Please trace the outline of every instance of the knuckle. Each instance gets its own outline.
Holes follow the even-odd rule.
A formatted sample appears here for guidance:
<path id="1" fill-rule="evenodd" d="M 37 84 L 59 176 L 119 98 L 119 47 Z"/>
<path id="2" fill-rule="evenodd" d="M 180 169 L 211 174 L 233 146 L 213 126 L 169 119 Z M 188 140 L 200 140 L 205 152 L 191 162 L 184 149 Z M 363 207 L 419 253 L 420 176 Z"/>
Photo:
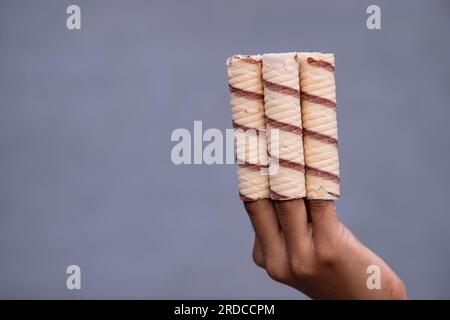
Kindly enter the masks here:
<path id="1" fill-rule="evenodd" d="M 266 271 L 270 278 L 278 282 L 285 283 L 288 281 L 288 276 L 286 272 L 283 267 L 279 265 L 274 263 L 266 263 Z"/>
<path id="2" fill-rule="evenodd" d="M 264 268 L 264 260 L 261 254 L 259 253 L 254 249 L 252 255 L 253 262 L 259 267 Z"/>
<path id="3" fill-rule="evenodd" d="M 315 269 L 312 264 L 311 262 L 303 261 L 299 259 L 295 258 L 290 260 L 290 264 L 291 270 L 294 276 L 297 278 L 301 279 L 305 279 L 313 277 L 315 273 Z"/>
<path id="4" fill-rule="evenodd" d="M 332 266 L 336 261 L 338 257 L 336 251 L 333 247 L 333 246 L 328 243 L 324 243 L 317 246 L 315 260 L 316 258 L 317 263 L 321 265 L 322 266 Z"/>

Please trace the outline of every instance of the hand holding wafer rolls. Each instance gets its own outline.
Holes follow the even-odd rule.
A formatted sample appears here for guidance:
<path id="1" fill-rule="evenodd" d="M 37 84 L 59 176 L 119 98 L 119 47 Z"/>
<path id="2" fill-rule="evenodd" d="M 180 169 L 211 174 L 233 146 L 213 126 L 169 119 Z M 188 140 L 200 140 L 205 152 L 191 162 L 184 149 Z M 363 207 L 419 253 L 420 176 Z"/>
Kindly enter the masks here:
<path id="1" fill-rule="evenodd" d="M 339 220 L 332 200 L 340 197 L 340 187 L 334 70 L 334 58 L 333 54 L 309 53 L 287 53 L 283 54 L 266 54 L 262 56 L 233 56 L 228 61 L 228 74 L 231 97 L 233 125 L 236 131 L 236 150 L 238 162 L 238 176 L 240 193 L 255 230 L 254 260 L 257 265 L 265 269 L 272 279 L 297 289 L 313 298 L 338 299 L 406 299 L 406 291 L 402 282 L 386 263 L 361 243 Z M 381 278 L 379 290 L 369 290 L 367 283 L 367 268 L 370 264 L 378 266 Z M 245 141 L 253 139 L 264 146 L 258 147 Z M 254 130 L 267 128 L 267 134 L 257 134 Z M 261 169 L 269 169 L 269 175 L 261 174 Z"/>

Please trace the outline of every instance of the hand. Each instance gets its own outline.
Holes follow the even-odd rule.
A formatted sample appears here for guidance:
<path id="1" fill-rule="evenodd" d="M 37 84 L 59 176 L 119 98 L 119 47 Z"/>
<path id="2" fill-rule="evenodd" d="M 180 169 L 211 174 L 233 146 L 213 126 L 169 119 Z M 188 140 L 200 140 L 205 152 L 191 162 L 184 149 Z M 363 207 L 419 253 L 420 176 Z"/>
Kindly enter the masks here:
<path id="1" fill-rule="evenodd" d="M 339 221 L 333 201 L 325 200 L 309 200 L 298 199 L 286 201 L 273 201 L 265 199 L 243 203 L 249 215 L 256 234 L 253 252 L 253 258 L 256 264 L 265 269 L 272 279 L 295 288 L 314 299 L 406 299 L 406 291 L 402 282 L 383 260 L 357 240 L 355 236 Z M 381 289 L 370 289 L 366 286 L 369 275 L 366 268 L 371 265 L 379 266 L 381 285 Z"/>

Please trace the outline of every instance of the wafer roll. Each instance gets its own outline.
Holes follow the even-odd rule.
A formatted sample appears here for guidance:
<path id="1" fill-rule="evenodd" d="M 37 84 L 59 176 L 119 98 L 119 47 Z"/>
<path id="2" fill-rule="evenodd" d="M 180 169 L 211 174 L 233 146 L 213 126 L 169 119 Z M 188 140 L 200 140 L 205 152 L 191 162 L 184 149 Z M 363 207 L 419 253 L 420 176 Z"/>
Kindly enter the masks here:
<path id="1" fill-rule="evenodd" d="M 334 67 L 334 55 L 319 53 L 299 53 L 299 65 L 303 130 L 303 135 L 306 170 L 306 193 L 308 199 L 338 199 L 340 195 L 340 183 L 338 149 L 338 137 L 336 115 L 336 99 Z"/>
<path id="2" fill-rule="evenodd" d="M 305 189 L 304 160 L 302 134 L 302 125 L 300 105 L 299 76 L 297 53 L 285 53 L 281 54 L 263 54 L 263 76 L 265 111 L 268 140 L 268 146 L 270 158 L 270 184 L 271 198 L 277 200 L 286 200 L 304 197 L 306 193 Z"/>
<path id="3" fill-rule="evenodd" d="M 250 201 L 258 199 L 269 198 L 269 184 L 268 169 L 267 142 L 265 129 L 264 108 L 264 100 L 262 78 L 261 55 L 251 56 L 234 55 L 227 60 L 229 87 L 231 98 L 231 106 L 233 125 L 235 132 L 235 148 L 238 166 L 237 171 L 240 195 L 241 199 L 245 201 Z"/>

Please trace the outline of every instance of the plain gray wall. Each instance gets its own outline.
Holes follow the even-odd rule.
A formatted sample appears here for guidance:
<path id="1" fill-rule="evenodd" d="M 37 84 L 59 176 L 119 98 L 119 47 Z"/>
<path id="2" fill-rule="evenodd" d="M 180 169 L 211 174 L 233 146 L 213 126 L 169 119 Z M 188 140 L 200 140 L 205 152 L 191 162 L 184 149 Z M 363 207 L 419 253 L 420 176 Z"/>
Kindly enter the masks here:
<path id="1" fill-rule="evenodd" d="M 151 1 L 0 1 L 0 298 L 305 298 L 299 292 L 271 281 L 251 260 L 253 232 L 238 196 L 235 165 L 176 166 L 170 161 L 171 133 L 176 128 L 193 128 L 193 120 L 203 120 L 203 128 L 231 128 L 225 61 L 230 54 L 299 51 L 335 52 L 337 68 L 337 93 L 342 185 L 342 199 L 336 203 L 341 218 L 365 244 L 383 257 L 404 280 L 411 298 L 450 298 L 450 216 L 447 202 L 450 189 L 450 41 L 450 4 L 446 1 Z M 82 291 L 70 291 L 65 288 L 66 266 L 76 264 L 82 268 Z M 68 31 L 65 24 L 67 5 L 80 4 L 82 12 L 82 31 Z M 381 5 L 382 30 L 371 31 L 366 28 L 366 9 L 369 4 Z"/>

